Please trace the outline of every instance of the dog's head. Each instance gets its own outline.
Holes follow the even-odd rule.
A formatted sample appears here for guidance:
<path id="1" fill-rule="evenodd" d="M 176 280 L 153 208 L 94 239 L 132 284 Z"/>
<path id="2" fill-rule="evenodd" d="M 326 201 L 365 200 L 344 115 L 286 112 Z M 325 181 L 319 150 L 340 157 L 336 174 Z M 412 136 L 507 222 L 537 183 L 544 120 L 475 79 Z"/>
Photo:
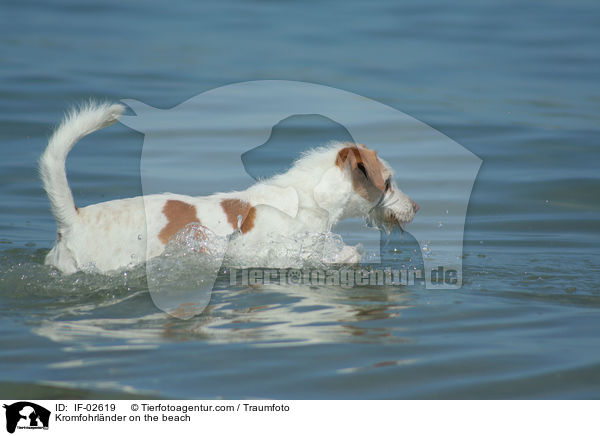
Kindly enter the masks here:
<path id="1" fill-rule="evenodd" d="M 341 171 L 346 183 L 351 185 L 350 196 L 345 212 L 345 216 L 360 216 L 367 217 L 369 222 L 376 227 L 382 228 L 388 233 L 395 228 L 399 227 L 403 230 L 406 225 L 411 222 L 419 209 L 418 205 L 398 188 L 393 177 L 393 171 L 387 163 L 378 157 L 376 152 L 361 144 L 349 143 L 344 143 L 337 153 L 335 164 Z"/>

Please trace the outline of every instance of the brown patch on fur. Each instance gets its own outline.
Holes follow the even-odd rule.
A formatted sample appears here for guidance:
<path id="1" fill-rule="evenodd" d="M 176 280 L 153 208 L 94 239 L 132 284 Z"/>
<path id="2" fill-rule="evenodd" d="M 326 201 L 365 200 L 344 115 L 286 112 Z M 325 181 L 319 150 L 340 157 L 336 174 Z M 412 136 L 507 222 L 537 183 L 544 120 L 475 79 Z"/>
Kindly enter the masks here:
<path id="1" fill-rule="evenodd" d="M 244 234 L 251 230 L 254 226 L 254 222 L 256 217 L 256 209 L 247 202 L 237 199 L 225 199 L 221 201 L 221 206 L 227 216 L 227 220 L 234 229 L 238 229 L 238 217 L 241 216 L 241 232 Z"/>
<path id="2" fill-rule="evenodd" d="M 378 198 L 385 190 L 384 167 L 378 158 L 376 152 L 367 148 L 363 145 L 359 145 L 351 143 L 346 143 L 348 146 L 340 150 L 336 158 L 336 164 L 342 171 L 347 164 L 351 170 L 353 186 L 358 194 L 371 201 Z M 361 166 L 366 171 L 367 178 L 361 169 Z"/>
<path id="3" fill-rule="evenodd" d="M 168 200 L 163 207 L 162 211 L 168 221 L 166 225 L 159 233 L 158 238 L 165 244 L 179 231 L 185 227 L 188 224 L 200 221 L 197 216 L 196 209 L 193 205 L 177 200 Z"/>

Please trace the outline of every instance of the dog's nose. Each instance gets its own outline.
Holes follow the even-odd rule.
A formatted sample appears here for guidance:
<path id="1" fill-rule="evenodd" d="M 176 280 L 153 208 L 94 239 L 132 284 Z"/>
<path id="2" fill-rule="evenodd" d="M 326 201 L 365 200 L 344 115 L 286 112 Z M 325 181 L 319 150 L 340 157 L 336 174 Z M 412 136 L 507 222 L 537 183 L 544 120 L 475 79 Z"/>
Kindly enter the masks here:
<path id="1" fill-rule="evenodd" d="M 419 206 L 416 202 L 412 201 L 412 206 L 415 214 L 416 213 L 418 212 L 420 208 Z"/>

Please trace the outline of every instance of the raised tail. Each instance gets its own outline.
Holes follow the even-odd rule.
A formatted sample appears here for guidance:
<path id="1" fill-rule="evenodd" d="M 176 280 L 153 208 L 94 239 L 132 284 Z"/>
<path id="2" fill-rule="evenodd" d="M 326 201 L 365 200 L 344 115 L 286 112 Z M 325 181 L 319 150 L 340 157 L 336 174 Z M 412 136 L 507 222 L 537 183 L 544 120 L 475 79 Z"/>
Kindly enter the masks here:
<path id="1" fill-rule="evenodd" d="M 39 162 L 40 172 L 44 187 L 50 201 L 52 210 L 58 225 L 59 229 L 68 228 L 77 218 L 77 211 L 66 176 L 65 163 L 68 153 L 79 140 L 89 134 L 117 122 L 126 107 L 119 104 L 100 104 L 92 102 L 70 111 L 59 126 L 54 132 Z"/>

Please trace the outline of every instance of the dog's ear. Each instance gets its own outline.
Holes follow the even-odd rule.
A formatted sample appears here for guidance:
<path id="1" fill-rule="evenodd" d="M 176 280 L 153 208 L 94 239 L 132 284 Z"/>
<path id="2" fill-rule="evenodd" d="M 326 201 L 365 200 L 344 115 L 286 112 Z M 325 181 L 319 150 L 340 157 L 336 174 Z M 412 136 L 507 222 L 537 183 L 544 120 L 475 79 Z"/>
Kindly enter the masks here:
<path id="1" fill-rule="evenodd" d="M 341 149 L 338 153 L 336 159 L 336 164 L 341 170 L 348 165 L 353 172 L 353 179 L 356 179 L 355 174 L 359 173 L 363 177 L 369 182 L 378 190 L 384 192 L 386 184 L 383 172 L 384 168 L 382 164 L 379 160 L 375 151 L 369 149 L 364 146 L 359 147 L 355 143 Z"/>

